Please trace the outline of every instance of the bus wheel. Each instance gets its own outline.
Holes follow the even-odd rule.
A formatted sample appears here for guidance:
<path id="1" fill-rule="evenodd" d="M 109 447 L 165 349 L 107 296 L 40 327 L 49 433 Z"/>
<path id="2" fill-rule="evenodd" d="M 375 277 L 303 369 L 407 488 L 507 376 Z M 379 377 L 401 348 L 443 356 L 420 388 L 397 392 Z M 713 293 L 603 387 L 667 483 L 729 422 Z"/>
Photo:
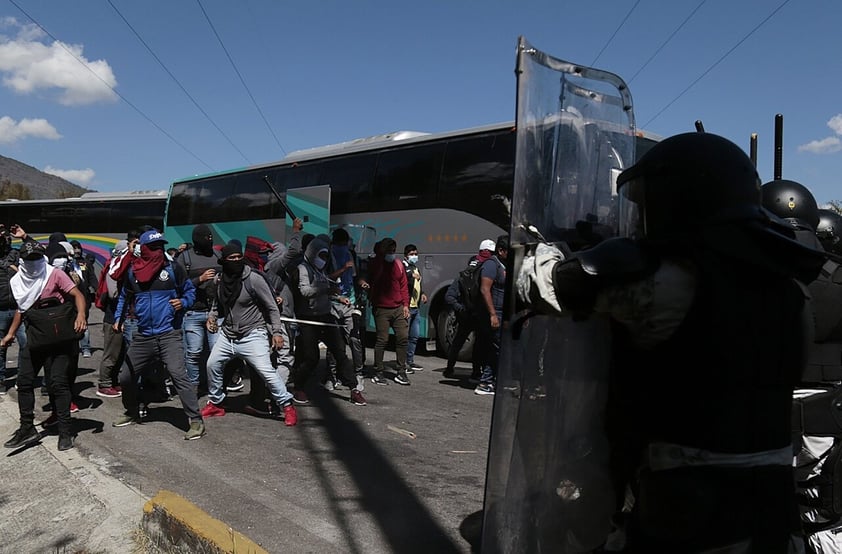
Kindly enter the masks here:
<path id="1" fill-rule="evenodd" d="M 436 322 L 436 329 L 437 345 L 440 355 L 446 358 L 456 333 L 457 323 L 455 312 L 448 306 L 439 312 Z M 471 333 L 461 348 L 457 357 L 458 361 L 466 362 L 471 361 L 474 342 L 474 334 Z"/>

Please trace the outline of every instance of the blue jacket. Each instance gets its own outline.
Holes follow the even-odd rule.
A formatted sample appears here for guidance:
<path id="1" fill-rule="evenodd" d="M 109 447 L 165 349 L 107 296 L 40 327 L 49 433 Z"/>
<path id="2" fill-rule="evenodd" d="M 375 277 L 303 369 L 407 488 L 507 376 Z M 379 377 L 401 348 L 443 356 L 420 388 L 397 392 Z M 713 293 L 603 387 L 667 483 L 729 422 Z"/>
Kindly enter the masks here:
<path id="1" fill-rule="evenodd" d="M 157 278 L 149 283 L 142 284 L 138 282 L 131 267 L 126 276 L 125 283 L 121 291 L 116 310 L 118 320 L 122 322 L 126 307 L 133 302 L 138 324 L 138 332 L 144 336 L 153 336 L 162 334 L 181 327 L 183 315 L 194 303 L 196 291 L 184 268 L 177 265 L 168 264 L 162 269 Z M 182 309 L 176 312 L 168 301 L 177 298 L 181 299 Z"/>

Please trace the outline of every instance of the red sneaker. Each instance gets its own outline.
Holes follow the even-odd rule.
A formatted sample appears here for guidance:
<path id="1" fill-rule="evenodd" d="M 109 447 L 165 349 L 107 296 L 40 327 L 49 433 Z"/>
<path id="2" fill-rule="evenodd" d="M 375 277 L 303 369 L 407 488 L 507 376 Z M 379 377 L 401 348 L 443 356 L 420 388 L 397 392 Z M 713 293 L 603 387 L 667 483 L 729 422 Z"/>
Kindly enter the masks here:
<path id="1" fill-rule="evenodd" d="M 122 392 L 114 387 L 106 387 L 97 389 L 96 395 L 99 396 L 109 398 L 117 398 L 121 396 Z"/>
<path id="2" fill-rule="evenodd" d="M 296 426 L 298 419 L 296 410 L 292 403 L 283 406 L 284 422 L 286 426 Z"/>
<path id="3" fill-rule="evenodd" d="M 200 411 L 201 416 L 204 418 L 219 416 L 224 416 L 226 412 L 220 405 L 217 405 L 210 401 L 208 401 L 205 407 L 203 407 Z"/>
<path id="4" fill-rule="evenodd" d="M 79 412 L 79 407 L 73 402 L 71 402 L 70 405 L 70 413 L 75 413 Z"/>

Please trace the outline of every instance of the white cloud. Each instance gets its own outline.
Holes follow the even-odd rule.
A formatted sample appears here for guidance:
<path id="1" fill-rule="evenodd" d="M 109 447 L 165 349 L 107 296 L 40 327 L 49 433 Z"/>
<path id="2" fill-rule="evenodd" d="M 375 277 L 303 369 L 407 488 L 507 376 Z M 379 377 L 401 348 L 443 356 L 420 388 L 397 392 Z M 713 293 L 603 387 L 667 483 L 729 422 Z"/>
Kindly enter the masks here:
<path id="1" fill-rule="evenodd" d="M 17 27 L 17 35 L 13 38 L 0 36 L 0 70 L 3 85 L 21 94 L 30 94 L 43 90 L 58 90 L 57 99 L 59 103 L 70 106 L 90 104 L 102 101 L 116 101 L 117 96 L 112 89 L 118 84 L 109 63 L 104 60 L 89 61 L 83 56 L 83 45 L 71 45 L 57 41 L 47 44 L 41 42 L 44 36 L 40 29 L 32 25 L 20 25 L 6 17 L 2 22 L 2 27 Z"/>
<path id="2" fill-rule="evenodd" d="M 824 154 L 842 151 L 842 141 L 837 137 L 829 137 L 819 140 L 815 140 L 803 145 L 798 146 L 797 150 L 800 152 L 808 152 L 816 154 Z"/>
<path id="3" fill-rule="evenodd" d="M 91 183 L 95 176 L 95 171 L 89 168 L 85 169 L 71 170 L 66 170 L 58 169 L 48 166 L 42 170 L 46 173 L 60 177 L 81 186 L 85 186 Z"/>
<path id="4" fill-rule="evenodd" d="M 842 135 L 842 112 L 832 117 L 827 123 L 828 127 L 829 127 L 838 135 Z"/>
<path id="5" fill-rule="evenodd" d="M 24 119 L 18 122 L 8 116 L 4 116 L 0 118 L 0 144 L 10 144 L 29 137 L 41 138 L 45 139 L 56 140 L 62 137 L 53 126 L 46 119 Z"/>

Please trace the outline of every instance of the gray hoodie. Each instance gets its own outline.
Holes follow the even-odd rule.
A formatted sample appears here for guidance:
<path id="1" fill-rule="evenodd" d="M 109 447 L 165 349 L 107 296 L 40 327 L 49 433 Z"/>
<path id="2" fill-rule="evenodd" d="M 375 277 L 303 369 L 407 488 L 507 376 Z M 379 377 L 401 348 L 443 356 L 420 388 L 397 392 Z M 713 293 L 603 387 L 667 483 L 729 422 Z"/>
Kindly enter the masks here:
<path id="1" fill-rule="evenodd" d="M 312 317 L 329 315 L 331 311 L 330 290 L 330 282 L 323 269 L 317 269 L 313 263 L 320 251 L 327 251 L 328 243 L 317 237 L 310 242 L 305 250 L 304 261 L 298 267 L 298 289 L 301 301 L 296 303 L 295 307 L 296 313 L 299 317 Z"/>
<path id="2" fill-rule="evenodd" d="M 257 328 L 269 326 L 273 335 L 284 335 L 281 325 L 280 315 L 274 295 L 263 277 L 253 272 L 251 267 L 245 266 L 242 277 L 244 282 L 239 295 L 230 312 L 224 319 L 221 330 L 229 338 L 242 337 Z M 211 316 L 219 318 L 218 303 L 214 302 Z M 215 281 L 218 287 L 220 277 L 216 277 Z M 254 293 L 254 299 L 249 292 L 250 288 Z M 250 286 L 245 285 L 247 279 Z"/>

